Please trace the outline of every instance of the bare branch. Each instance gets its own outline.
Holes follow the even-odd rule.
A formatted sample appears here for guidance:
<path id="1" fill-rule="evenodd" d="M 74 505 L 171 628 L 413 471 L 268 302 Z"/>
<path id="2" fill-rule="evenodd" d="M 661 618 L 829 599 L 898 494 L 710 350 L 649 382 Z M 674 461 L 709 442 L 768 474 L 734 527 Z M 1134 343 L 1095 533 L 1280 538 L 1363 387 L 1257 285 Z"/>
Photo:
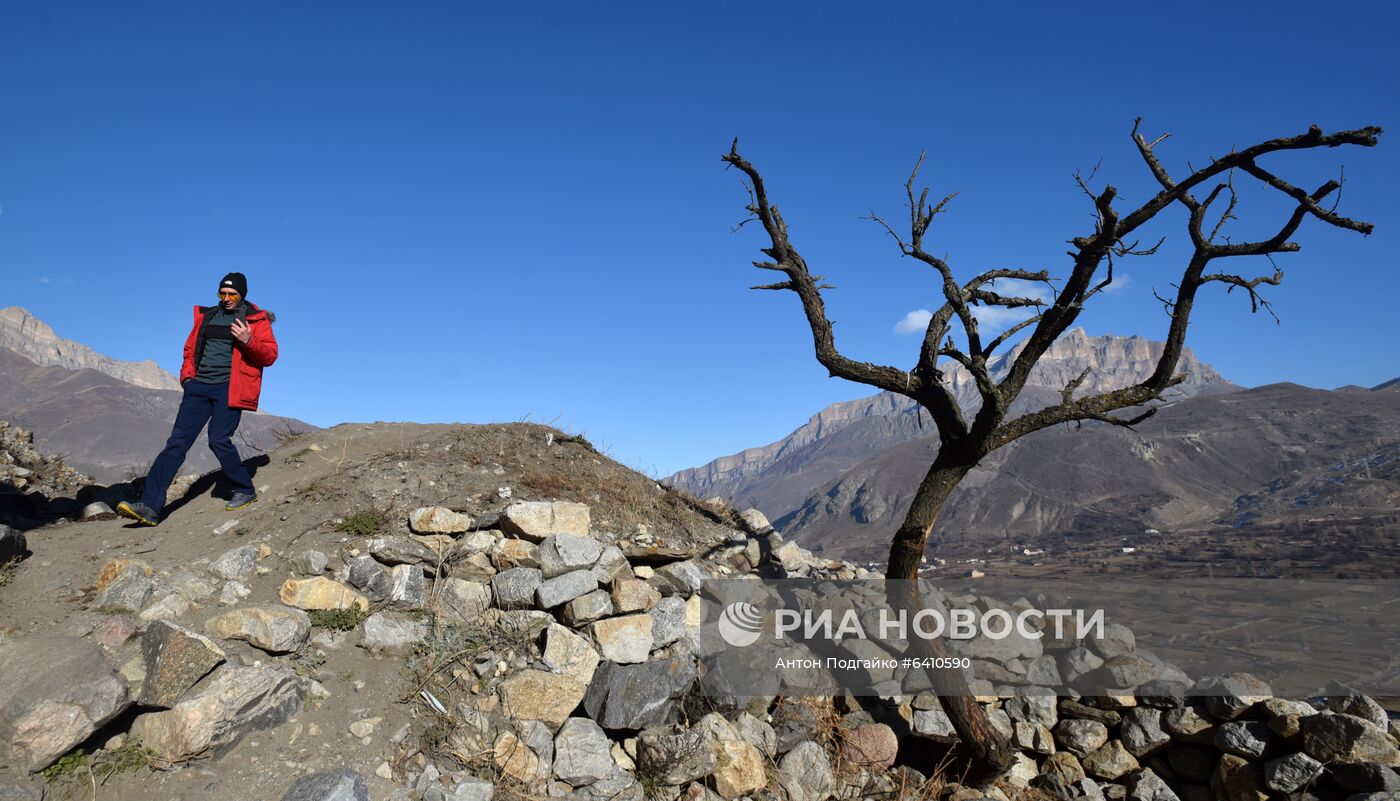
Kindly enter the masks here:
<path id="1" fill-rule="evenodd" d="M 988 444 L 990 448 L 995 449 L 1040 429 L 1062 423 L 1090 420 L 1130 426 L 1143 421 L 1156 410 L 1149 410 L 1127 419 L 1112 418 L 1110 412 L 1139 406 L 1159 399 L 1167 388 L 1181 383 L 1187 377 L 1183 374 L 1173 376 L 1160 388 L 1140 384 L 1074 400 L 1071 393 L 1083 382 L 1084 373 L 1063 389 L 1061 403 L 1022 416 L 1004 424 L 996 431 Z"/>
<path id="2" fill-rule="evenodd" d="M 1308 195 L 1305 190 L 1290 184 L 1256 165 L 1253 161 L 1249 160 L 1240 165 L 1241 169 L 1298 201 L 1301 207 L 1318 218 L 1333 225 L 1365 234 L 1370 234 L 1374 229 L 1374 224 L 1355 220 L 1336 214 L 1320 207 L 1314 198 Z M 1319 191 L 1322 197 L 1341 186 L 1336 181 L 1330 181 Z"/>
<path id="3" fill-rule="evenodd" d="M 1382 131 L 1378 126 L 1327 134 L 1314 125 L 1306 133 L 1295 136 L 1272 139 L 1238 151 L 1233 151 L 1198 170 L 1178 183 L 1168 186 L 1136 210 L 1122 219 L 1120 231 L 1125 234 L 1137 228 L 1173 202 L 1186 199 L 1194 187 L 1236 167 L 1243 168 L 1261 156 L 1273 152 L 1345 145 L 1375 146 Z M 1332 222 L 1330 214 L 1319 208 L 1319 218 Z M 1151 165 L 1155 158 L 1149 147 L 1144 155 Z M 1355 224 L 1367 227 L 1351 228 L 1366 233 L 1370 232 L 1368 224 Z M 1153 170 L 1160 180 L 1166 173 Z M 1344 218 L 1335 218 L 1342 227 L 1351 227 L 1340 223 Z M 1276 187 L 1286 192 L 1285 185 Z M 1296 200 L 1306 196 L 1304 192 L 1301 197 L 1294 195 Z M 1134 139 L 1138 138 L 1134 124 Z"/>
<path id="4" fill-rule="evenodd" d="M 1275 286 L 1280 285 L 1284 276 L 1283 271 L 1276 268 L 1274 273 L 1269 276 L 1259 276 L 1252 279 L 1246 279 L 1241 276 L 1221 273 L 1201 276 L 1200 283 L 1218 282 L 1228 284 L 1227 294 L 1237 288 L 1243 289 L 1248 293 L 1251 304 L 1251 312 L 1256 313 L 1261 308 L 1267 310 L 1274 319 L 1276 323 L 1280 322 L 1278 316 L 1274 312 L 1271 303 L 1258 294 L 1257 287 L 1263 284 Z"/>
<path id="5" fill-rule="evenodd" d="M 833 323 L 827 318 L 821 291 L 830 286 L 821 282 L 823 277 L 811 274 L 805 262 L 790 241 L 787 226 L 778 210 L 769 200 L 765 183 L 756 168 L 739 154 L 737 137 L 722 160 L 741 171 L 748 178 L 750 194 L 749 210 L 762 224 L 772 245 L 762 250 L 772 261 L 754 263 L 758 267 L 784 273 L 788 280 L 759 286 L 764 290 L 792 290 L 800 299 L 812 333 L 816 358 L 832 376 L 854 381 L 921 400 L 948 391 L 939 384 L 926 381 L 924 374 L 912 374 L 892 367 L 849 359 L 839 352 L 834 341 Z M 944 415 L 934 419 L 940 426 L 947 425 L 956 435 L 960 420 Z M 949 404 L 937 402 L 929 409 L 944 408 Z"/>
<path id="6" fill-rule="evenodd" d="M 1164 297 L 1153 288 L 1153 297 L 1162 304 L 1166 313 L 1170 316 L 1175 303 L 1175 301 L 1169 298 Z M 1179 288 L 1177 284 L 1172 284 L 1173 287 Z"/>
<path id="7" fill-rule="evenodd" d="M 1129 418 L 1119 418 L 1106 414 L 1094 414 L 1082 419 L 1102 422 L 1125 428 L 1132 429 L 1137 425 L 1155 415 L 1158 407 L 1148 407 L 1140 413 Z M 1076 422 L 1082 423 L 1082 420 Z"/>
<path id="8" fill-rule="evenodd" d="M 1071 403 L 1074 392 L 1080 387 L 1092 370 L 1087 366 L 1079 375 L 1068 382 L 1061 392 L 1062 403 L 1067 404 Z"/>
<path id="9" fill-rule="evenodd" d="M 1020 331 L 1039 322 L 1041 318 L 1042 314 L 1038 314 L 1012 326 L 999 335 L 990 343 L 985 347 L 984 352 L 988 355 L 990 355 L 1010 338 Z"/>
<path id="10" fill-rule="evenodd" d="M 1238 198 L 1233 185 L 1233 170 L 1228 174 L 1226 183 L 1217 186 L 1202 206 L 1208 208 L 1222 190 L 1229 192 L 1229 202 L 1209 235 L 1205 237 L 1205 242 L 1213 242 L 1228 220 L 1237 219 L 1233 213 L 1237 204 Z"/>

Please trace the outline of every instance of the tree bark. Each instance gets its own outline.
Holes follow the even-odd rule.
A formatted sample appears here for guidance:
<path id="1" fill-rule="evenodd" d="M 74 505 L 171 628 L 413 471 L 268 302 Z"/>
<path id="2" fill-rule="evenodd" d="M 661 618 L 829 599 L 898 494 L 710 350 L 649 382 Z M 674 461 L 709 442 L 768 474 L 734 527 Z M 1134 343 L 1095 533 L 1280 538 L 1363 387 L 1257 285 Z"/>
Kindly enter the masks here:
<path id="1" fill-rule="evenodd" d="M 912 619 L 914 613 L 930 606 L 919 588 L 917 579 L 923 556 L 939 512 L 953 490 L 975 463 L 975 459 L 955 453 L 945 444 L 918 489 L 909 511 L 893 540 L 886 575 L 891 601 L 904 611 L 906 619 Z M 1008 767 L 1013 755 L 1008 739 L 992 725 L 985 711 L 972 695 L 960 672 L 951 670 L 926 670 L 926 675 L 963 744 L 977 763 L 992 776 L 998 775 Z M 949 652 L 943 640 L 910 636 L 909 643 L 914 655 L 922 659 L 949 657 Z"/>
<path id="2" fill-rule="evenodd" d="M 975 460 L 948 453 L 954 448 L 945 443 L 918 488 L 910 508 L 892 541 L 886 576 L 890 579 L 916 579 L 938 514 L 953 490 L 975 464 Z"/>

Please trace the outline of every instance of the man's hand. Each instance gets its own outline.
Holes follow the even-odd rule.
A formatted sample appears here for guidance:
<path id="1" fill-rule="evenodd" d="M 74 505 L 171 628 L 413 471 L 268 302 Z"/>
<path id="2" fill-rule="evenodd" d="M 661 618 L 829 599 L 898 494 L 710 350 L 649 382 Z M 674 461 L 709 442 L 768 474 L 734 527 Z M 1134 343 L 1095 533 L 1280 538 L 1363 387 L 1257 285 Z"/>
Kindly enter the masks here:
<path id="1" fill-rule="evenodd" d="M 247 344 L 251 337 L 251 330 L 247 323 L 243 320 L 235 320 L 231 326 L 231 332 L 234 338 L 241 344 Z"/>

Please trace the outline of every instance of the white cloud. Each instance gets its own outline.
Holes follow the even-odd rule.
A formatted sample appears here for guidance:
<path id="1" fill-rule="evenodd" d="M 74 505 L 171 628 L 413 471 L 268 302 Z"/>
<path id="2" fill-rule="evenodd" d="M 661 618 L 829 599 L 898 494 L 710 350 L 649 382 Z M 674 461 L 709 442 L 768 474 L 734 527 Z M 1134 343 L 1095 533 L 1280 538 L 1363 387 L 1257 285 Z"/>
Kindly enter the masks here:
<path id="1" fill-rule="evenodd" d="M 37 279 L 37 283 L 43 284 L 47 284 L 51 283 L 51 279 L 47 276 L 42 276 Z"/>
<path id="2" fill-rule="evenodd" d="M 971 309 L 972 315 L 978 322 L 980 331 L 987 333 L 1003 330 L 1038 313 L 1038 307 L 1007 308 L 999 306 L 973 305 Z M 1035 299 L 1048 305 L 1053 299 L 1053 289 L 1044 283 L 1019 279 L 1003 278 L 992 282 L 987 288 L 1005 297 L 1018 297 Z M 893 327 L 896 334 L 906 335 L 925 331 L 933 313 L 926 309 L 918 309 L 910 312 Z M 1120 290 L 1127 282 L 1127 275 L 1118 275 L 1105 292 Z"/>
<path id="3" fill-rule="evenodd" d="M 1038 312 L 1037 307 L 1025 307 L 1009 308 L 1001 306 L 976 305 L 971 307 L 972 314 L 979 324 L 979 330 L 988 333 L 1002 330 L 1031 317 Z M 1052 289 L 1044 283 L 1011 278 L 1002 278 L 992 282 L 987 288 L 1004 297 L 1030 298 L 1048 304 L 1052 299 Z"/>
<path id="4" fill-rule="evenodd" d="M 1114 273 L 1113 281 L 1101 291 L 1105 294 L 1115 294 L 1121 292 L 1131 285 L 1131 278 L 1129 274 L 1123 273 Z"/>
<path id="5" fill-rule="evenodd" d="M 999 306 L 979 306 L 971 307 L 972 315 L 978 322 L 980 332 L 998 331 L 1029 318 L 1036 313 L 1034 307 L 1007 308 Z"/>
<path id="6" fill-rule="evenodd" d="M 1045 283 L 1009 278 L 1002 278 L 994 281 L 989 285 L 988 289 L 1006 297 L 1023 297 L 1035 299 L 1048 303 L 1051 298 L 1050 288 Z"/>
<path id="7" fill-rule="evenodd" d="M 933 313 L 926 309 L 916 309 L 906 314 L 904 318 L 897 322 L 894 327 L 894 333 L 901 335 L 906 335 L 925 331 Z"/>

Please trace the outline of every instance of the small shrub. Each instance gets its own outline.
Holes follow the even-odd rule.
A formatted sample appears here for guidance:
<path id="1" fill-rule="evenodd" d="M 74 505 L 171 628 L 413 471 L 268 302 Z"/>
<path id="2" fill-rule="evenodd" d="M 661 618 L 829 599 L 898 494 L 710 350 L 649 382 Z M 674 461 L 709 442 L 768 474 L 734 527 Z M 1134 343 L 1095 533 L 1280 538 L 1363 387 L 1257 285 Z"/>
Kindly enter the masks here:
<path id="1" fill-rule="evenodd" d="M 304 647 L 292 656 L 292 666 L 297 675 L 307 678 L 316 678 L 319 674 L 319 669 L 327 663 L 327 656 L 319 651 L 313 652 Z"/>
<path id="2" fill-rule="evenodd" d="M 128 739 L 122 746 L 98 756 L 96 772 L 103 773 L 104 777 L 119 773 L 136 772 L 142 770 L 152 770 L 155 758 L 153 753 L 135 740 Z"/>
<path id="3" fill-rule="evenodd" d="M 284 420 L 280 426 L 274 426 L 268 432 L 278 447 L 282 446 L 301 436 L 305 432 L 297 429 L 293 424 Z M 309 452 L 308 449 L 302 453 Z"/>
<path id="4" fill-rule="evenodd" d="M 348 516 L 336 527 L 337 531 L 350 534 L 354 536 L 373 536 L 381 531 L 385 523 L 383 515 L 375 511 L 361 511 Z"/>
<path id="5" fill-rule="evenodd" d="M 0 587 L 8 585 L 13 579 L 18 570 L 20 560 L 18 557 L 14 557 L 0 564 Z"/>
<path id="6" fill-rule="evenodd" d="M 346 609 L 309 610 L 308 615 L 313 627 L 342 631 L 348 631 L 357 628 L 368 616 L 367 612 L 356 605 Z"/>
<path id="7" fill-rule="evenodd" d="M 40 775 L 47 781 L 51 781 L 74 774 L 87 767 L 88 763 L 87 755 L 80 750 L 75 749 L 61 757 L 52 764 L 40 771 Z"/>

